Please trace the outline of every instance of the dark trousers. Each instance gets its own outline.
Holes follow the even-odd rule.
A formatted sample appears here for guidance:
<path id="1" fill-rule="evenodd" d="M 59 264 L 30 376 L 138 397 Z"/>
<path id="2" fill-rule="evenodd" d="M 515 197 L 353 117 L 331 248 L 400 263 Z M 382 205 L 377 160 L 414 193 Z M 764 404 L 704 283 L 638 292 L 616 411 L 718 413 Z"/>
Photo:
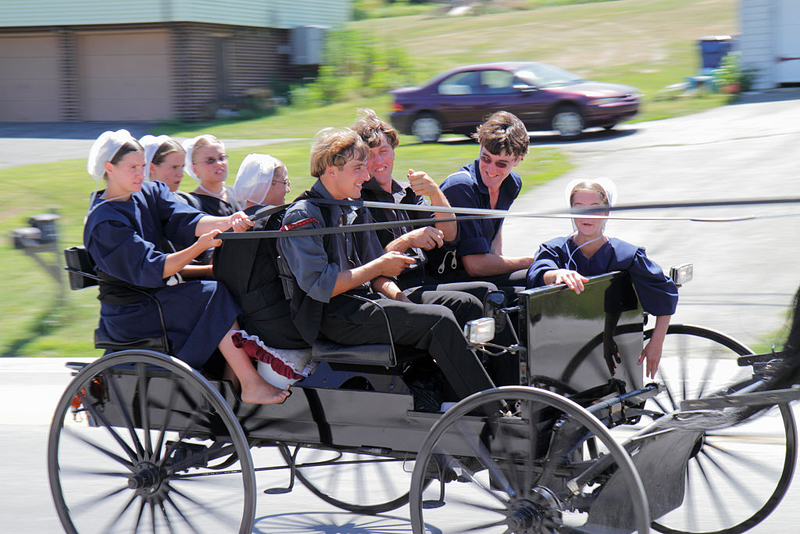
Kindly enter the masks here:
<path id="1" fill-rule="evenodd" d="M 338 343 L 352 345 L 379 343 L 387 343 L 392 339 L 396 345 L 409 346 L 429 354 L 437 363 L 457 396 L 463 398 L 473 393 L 495 387 L 477 356 L 468 345 L 452 311 L 441 305 L 406 303 L 384 298 L 376 298 L 368 302 L 343 294 L 333 298 L 327 306 L 321 323 L 320 334 L 326 338 Z M 380 309 L 385 310 L 392 333 L 387 330 L 386 319 Z"/>
<path id="2" fill-rule="evenodd" d="M 487 292 L 494 288 L 494 284 L 470 283 L 454 283 L 452 284 L 428 285 L 413 287 L 404 290 L 404 294 L 413 302 L 419 304 L 436 304 L 445 306 L 452 311 L 459 325 L 463 327 L 466 322 L 483 317 L 483 300 Z"/>

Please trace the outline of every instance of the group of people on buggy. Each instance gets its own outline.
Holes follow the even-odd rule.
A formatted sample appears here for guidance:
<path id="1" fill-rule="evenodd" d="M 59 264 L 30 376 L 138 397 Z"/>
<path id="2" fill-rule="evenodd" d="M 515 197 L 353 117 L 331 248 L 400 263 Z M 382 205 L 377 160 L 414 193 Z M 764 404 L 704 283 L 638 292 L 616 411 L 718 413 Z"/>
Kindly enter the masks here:
<path id="1" fill-rule="evenodd" d="M 490 291 L 501 290 L 512 298 L 519 289 L 562 283 L 579 294 L 588 277 L 617 270 L 628 271 L 644 310 L 657 317 L 655 330 L 639 361 L 653 377 L 658 367 L 663 340 L 678 298 L 676 285 L 646 255 L 644 249 L 604 235 L 605 219 L 617 197 L 613 183 L 603 179 L 570 183 L 566 191 L 570 208 L 594 212 L 573 217 L 574 233 L 542 244 L 534 256 L 512 257 L 503 253 L 502 217 L 454 217 L 450 207 L 508 210 L 522 189 L 522 180 L 514 170 L 528 152 L 529 137 L 521 121 L 508 112 L 493 113 L 477 130 L 479 157 L 448 177 L 440 186 L 424 172 L 409 170 L 405 182 L 394 178 L 395 149 L 399 146 L 398 132 L 369 109 L 350 128 L 321 130 L 310 151 L 310 173 L 317 181 L 287 206 L 290 179 L 285 165 L 271 155 L 251 154 L 242 163 L 233 187 L 225 186 L 229 166 L 223 144 L 211 135 L 200 136 L 180 144 L 165 136 L 135 139 L 125 130 L 101 134 L 90 151 L 88 171 L 104 189 L 94 191 L 84 227 L 84 246 L 94 262 L 99 279 L 101 308 L 98 334 L 121 342 L 168 333 L 172 354 L 197 369 L 217 368 L 239 388 L 244 403 L 281 404 L 291 393 L 288 386 L 313 371 L 309 347 L 321 338 L 345 345 L 392 343 L 433 359 L 447 381 L 444 400 L 458 400 L 476 392 L 518 381 L 518 360 L 511 352 L 482 361 L 462 332 L 464 324 L 483 315 L 483 300 Z M 220 239 L 221 232 L 280 231 L 280 238 Z M 177 191 L 184 170 L 199 183 L 192 194 Z M 360 199 L 387 204 L 387 208 L 368 209 L 355 202 Z M 348 232 L 346 226 L 379 222 L 367 231 Z M 496 344 L 510 345 L 498 332 Z M 429 219 L 424 226 L 413 219 Z"/>

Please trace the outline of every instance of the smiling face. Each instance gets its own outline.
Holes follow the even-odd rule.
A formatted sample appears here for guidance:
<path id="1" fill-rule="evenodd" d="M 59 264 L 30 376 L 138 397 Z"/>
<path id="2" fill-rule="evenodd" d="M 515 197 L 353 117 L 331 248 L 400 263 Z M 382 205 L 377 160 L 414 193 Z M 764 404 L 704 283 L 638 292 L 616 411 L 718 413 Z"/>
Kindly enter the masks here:
<path id="1" fill-rule="evenodd" d="M 132 193 L 141 191 L 142 185 L 144 178 L 144 170 L 145 160 L 143 151 L 136 151 L 127 153 L 116 165 L 110 162 L 105 162 L 105 167 L 108 183 L 105 198 L 128 196 Z"/>
<path id="2" fill-rule="evenodd" d="M 385 135 L 381 133 L 381 142 L 379 146 L 370 149 L 369 156 L 367 160 L 367 167 L 370 177 L 374 178 L 381 187 L 388 192 L 391 192 L 391 187 L 393 168 L 395 157 L 394 149 L 387 140 Z"/>
<path id="3" fill-rule="evenodd" d="M 491 154 L 486 148 L 481 147 L 479 158 L 479 170 L 484 183 L 490 190 L 499 188 L 502 183 L 510 174 L 514 167 L 518 165 L 521 159 L 520 157 L 515 157 L 503 150 L 499 155 Z"/>
<path id="4" fill-rule="evenodd" d="M 579 244 L 601 236 L 603 233 L 604 219 L 588 218 L 581 218 L 577 217 L 572 220 L 574 220 L 577 232 L 576 241 Z M 573 193 L 571 207 L 576 208 L 603 207 L 608 208 L 599 192 L 588 190 L 578 190 Z M 603 213 L 608 214 L 607 208 Z M 598 211 L 597 215 L 603 214 Z"/>
<path id="5" fill-rule="evenodd" d="M 169 188 L 171 192 L 175 192 L 179 188 L 184 172 L 185 157 L 184 153 L 175 151 L 166 155 L 160 165 L 153 163 L 150 164 L 150 178 L 165 183 Z"/>
<path id="6" fill-rule="evenodd" d="M 223 146 L 216 144 L 211 144 L 194 149 L 192 156 L 194 171 L 202 184 L 218 184 L 226 180 L 228 173 L 228 158 Z"/>
<path id="7" fill-rule="evenodd" d="M 360 198 L 363 183 L 369 180 L 369 174 L 367 170 L 367 160 L 351 159 L 340 168 L 334 165 L 327 167 L 325 173 L 321 178 L 327 190 L 335 199 L 342 200 L 348 198 Z"/>

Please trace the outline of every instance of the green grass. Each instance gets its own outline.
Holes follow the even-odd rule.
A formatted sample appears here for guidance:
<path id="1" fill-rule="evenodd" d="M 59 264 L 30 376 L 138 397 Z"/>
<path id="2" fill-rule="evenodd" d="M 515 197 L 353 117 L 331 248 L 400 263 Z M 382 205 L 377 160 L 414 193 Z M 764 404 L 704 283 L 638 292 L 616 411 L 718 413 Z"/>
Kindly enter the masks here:
<path id="1" fill-rule="evenodd" d="M 13 248 L 8 239 L 3 241 L 0 250 L 0 271 L 5 275 L 0 291 L 0 356 L 54 356 L 79 357 L 100 355 L 93 347 L 92 337 L 99 313 L 96 287 L 72 292 L 65 286 L 63 297 L 59 297 L 58 285 L 34 259 Z M 87 201 L 94 184 L 85 169 L 85 159 L 0 169 L 0 183 L 4 184 L 6 193 L 0 202 L 0 235 L 8 236 L 14 228 L 26 226 L 28 217 L 55 209 L 60 216 L 60 248 L 82 243 L 82 223 L 87 207 Z M 397 152 L 396 174 L 401 175 L 409 167 L 427 172 L 439 182 L 462 165 L 477 157 L 477 144 L 469 141 L 432 145 L 416 144 L 406 139 Z M 293 188 L 288 198 L 292 198 L 310 186 L 313 180 L 308 174 L 309 140 L 265 146 L 258 146 L 230 151 L 230 183 L 234 182 L 235 172 L 246 155 L 252 152 L 269 153 L 282 160 L 288 167 Z M 572 165 L 560 151 L 550 148 L 535 148 L 518 168 L 526 190 L 570 170 Z M 46 261 L 63 265 L 62 256 L 49 253 L 39 256 Z M 191 178 L 185 177 L 181 189 L 188 191 L 196 185 Z"/>
<path id="2" fill-rule="evenodd" d="M 445 17 L 437 11 L 419 15 L 372 19 L 351 23 L 348 27 L 390 39 L 405 48 L 414 67 L 413 77 L 418 84 L 449 68 L 472 63 L 508 60 L 533 60 L 547 62 L 570 70 L 586 78 L 632 85 L 644 93 L 642 108 L 634 121 L 656 120 L 694 113 L 727 103 L 731 97 L 706 93 L 676 98 L 661 98 L 663 89 L 697 73 L 700 61 L 697 40 L 706 35 L 731 34 L 737 31 L 736 0 L 620 0 L 600 2 L 576 3 L 570 0 L 531 0 L 511 5 L 548 5 L 528 10 L 505 10 L 501 12 L 459 17 Z M 206 123 L 169 123 L 159 126 L 155 133 L 189 137 L 207 131 L 223 138 L 308 138 L 324 126 L 347 126 L 353 122 L 358 108 L 371 107 L 386 117 L 392 102 L 389 94 L 377 97 L 361 98 L 312 110 L 280 109 L 270 117 L 239 121 L 214 121 Z"/>

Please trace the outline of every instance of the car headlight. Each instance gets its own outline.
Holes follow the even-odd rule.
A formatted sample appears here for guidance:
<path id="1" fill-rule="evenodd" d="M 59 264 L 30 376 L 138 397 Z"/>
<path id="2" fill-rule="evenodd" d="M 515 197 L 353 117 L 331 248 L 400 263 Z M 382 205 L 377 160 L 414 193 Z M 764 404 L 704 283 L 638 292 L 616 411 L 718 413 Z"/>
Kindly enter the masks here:
<path id="1" fill-rule="evenodd" d="M 470 345 L 478 345 L 486 343 L 492 340 L 495 335 L 495 322 L 493 318 L 485 317 L 467 322 L 464 327 L 464 333 Z"/>

